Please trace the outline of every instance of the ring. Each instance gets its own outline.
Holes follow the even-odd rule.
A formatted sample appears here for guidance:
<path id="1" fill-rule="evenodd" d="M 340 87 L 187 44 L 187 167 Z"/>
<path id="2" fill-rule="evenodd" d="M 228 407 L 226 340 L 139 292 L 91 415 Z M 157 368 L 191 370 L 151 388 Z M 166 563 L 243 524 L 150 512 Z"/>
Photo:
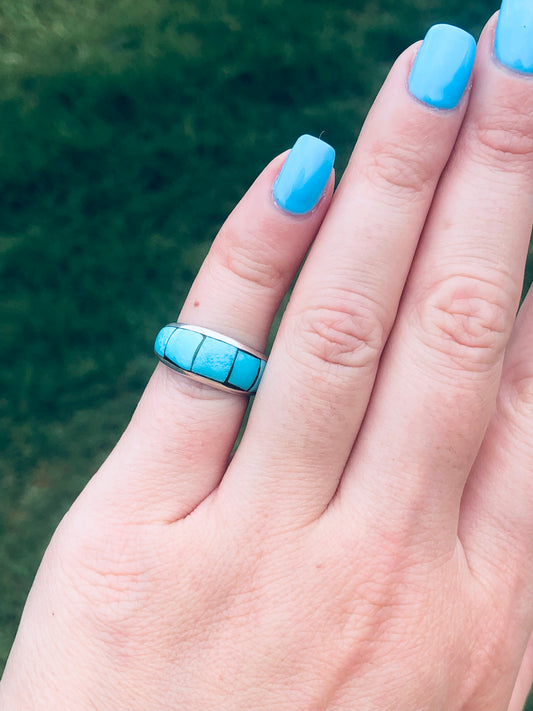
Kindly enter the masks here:
<path id="1" fill-rule="evenodd" d="M 211 330 L 182 323 L 172 323 L 163 327 L 157 335 L 154 348 L 156 356 L 167 366 L 190 378 L 221 390 L 241 393 L 249 395 L 256 392 L 264 370 L 267 359 L 265 355 L 235 340 Z"/>

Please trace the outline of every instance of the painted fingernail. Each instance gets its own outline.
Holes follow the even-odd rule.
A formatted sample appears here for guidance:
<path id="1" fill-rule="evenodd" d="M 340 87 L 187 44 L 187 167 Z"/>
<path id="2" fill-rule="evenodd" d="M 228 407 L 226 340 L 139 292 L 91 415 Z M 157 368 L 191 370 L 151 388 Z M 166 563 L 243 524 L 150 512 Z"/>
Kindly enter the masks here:
<path id="1" fill-rule="evenodd" d="M 468 33 L 457 27 L 444 24 L 439 24 L 430 28 L 414 62 L 409 79 L 409 89 L 414 96 L 429 105 L 441 109 L 451 109 L 456 107 L 460 101 L 469 81 L 474 62 L 476 47 L 475 39 Z"/>
<path id="2" fill-rule="evenodd" d="M 533 3 L 529 0 L 503 0 L 498 21 L 495 38 L 495 53 L 498 59 L 505 65 L 517 71 L 527 73 L 533 73 Z"/>
<path id="3" fill-rule="evenodd" d="M 335 151 L 329 144 L 315 137 L 308 135 L 303 135 L 298 138 L 289 154 L 274 185 L 273 192 L 274 197 L 279 206 L 288 212 L 296 214 L 304 214 L 312 210 L 317 204 L 323 194 L 332 170 L 335 158 Z"/>

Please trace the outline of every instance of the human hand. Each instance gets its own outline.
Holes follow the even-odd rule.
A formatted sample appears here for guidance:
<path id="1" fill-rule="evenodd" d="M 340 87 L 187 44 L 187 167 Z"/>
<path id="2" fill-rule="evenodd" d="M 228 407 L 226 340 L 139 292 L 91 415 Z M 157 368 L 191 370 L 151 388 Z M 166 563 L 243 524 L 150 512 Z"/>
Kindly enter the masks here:
<path id="1" fill-rule="evenodd" d="M 435 108 L 409 94 L 408 79 L 418 46 L 407 50 L 395 64 L 369 116 L 331 206 L 332 176 L 315 209 L 294 216 L 272 201 L 272 188 L 286 156 L 277 157 L 265 170 L 222 228 L 183 308 L 179 320 L 219 331 L 259 349 L 264 348 L 272 319 L 315 234 L 320 230 L 285 313 L 241 445 L 228 465 L 246 404 L 242 396 L 214 390 L 159 365 L 123 438 L 60 525 L 45 556 L 29 598 L 0 690 L 1 710 L 228 710 L 501 711 L 508 707 L 521 660 L 526 665 L 512 704 L 518 709 L 531 678 L 525 651 L 533 623 L 533 431 L 533 301 L 529 298 L 514 323 L 533 214 L 533 87 L 529 76 L 505 67 L 493 57 L 494 17 L 481 38 L 471 91 L 459 98 L 468 78 L 471 39 L 443 27 L 430 34 L 409 85 L 421 97 L 424 88 L 442 89 L 455 108 Z M 324 168 L 330 155 L 322 143 L 310 142 L 304 156 L 294 155 L 275 192 L 280 202 L 293 199 L 301 165 Z M 515 36 L 530 18 L 504 17 L 500 52 L 511 22 Z M 325 187 L 311 178 L 302 194 L 315 202 Z"/>

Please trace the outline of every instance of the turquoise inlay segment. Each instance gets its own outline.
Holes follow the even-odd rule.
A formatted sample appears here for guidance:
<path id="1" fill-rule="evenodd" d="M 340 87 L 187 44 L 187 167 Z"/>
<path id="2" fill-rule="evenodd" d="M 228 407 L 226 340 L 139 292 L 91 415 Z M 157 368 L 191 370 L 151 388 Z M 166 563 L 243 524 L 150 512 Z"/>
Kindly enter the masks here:
<path id="1" fill-rule="evenodd" d="M 164 358 L 165 353 L 165 349 L 168 341 L 170 337 L 174 332 L 177 328 L 174 326 L 166 326 L 161 329 L 156 338 L 154 349 L 157 355 Z"/>
<path id="2" fill-rule="evenodd" d="M 222 383 L 226 380 L 230 371 L 236 356 L 237 351 L 236 347 L 211 337 L 206 337 L 197 354 L 192 367 L 192 372 Z"/>
<path id="3" fill-rule="evenodd" d="M 251 392 L 255 392 L 257 389 L 261 380 L 266 365 L 265 361 L 261 360 L 260 370 L 255 383 L 254 384 L 252 390 L 251 388 Z"/>
<path id="4" fill-rule="evenodd" d="M 503 0 L 498 21 L 495 38 L 495 53 L 500 62 L 517 71 L 528 73 L 533 73 L 533 4 L 532 0 Z"/>
<path id="5" fill-rule="evenodd" d="M 409 79 L 409 89 L 416 98 L 434 107 L 442 109 L 452 109 L 458 105 L 470 79 L 475 57 L 476 47 L 475 39 L 468 33 L 461 29 L 450 25 L 440 24 L 432 27 L 427 34 L 415 60 Z"/>
<path id="6" fill-rule="evenodd" d="M 260 364 L 260 359 L 253 355 L 239 350 L 233 368 L 227 382 L 229 384 L 237 387 L 245 391 L 249 390 L 254 383 L 259 372 Z"/>
<path id="7" fill-rule="evenodd" d="M 273 191 L 274 197 L 279 206 L 290 213 L 299 214 L 304 214 L 312 210 L 318 203 L 323 193 L 332 170 L 335 158 L 335 151 L 330 145 L 315 137 L 308 135 L 303 135 L 297 140 L 288 156 L 276 181 Z"/>
<path id="8" fill-rule="evenodd" d="M 204 338 L 202 334 L 182 328 L 178 328 L 171 336 L 167 342 L 165 353 L 165 357 L 184 370 L 190 370 L 198 347 Z"/>
<path id="9" fill-rule="evenodd" d="M 219 383 L 230 390 L 247 394 L 254 394 L 261 378 L 266 362 L 260 357 L 248 351 L 245 346 L 234 345 L 225 341 L 223 336 L 212 336 L 188 328 L 179 324 L 167 324 L 157 335 L 154 347 L 156 354 L 169 366 L 174 366 L 183 372 L 189 372 Z"/>

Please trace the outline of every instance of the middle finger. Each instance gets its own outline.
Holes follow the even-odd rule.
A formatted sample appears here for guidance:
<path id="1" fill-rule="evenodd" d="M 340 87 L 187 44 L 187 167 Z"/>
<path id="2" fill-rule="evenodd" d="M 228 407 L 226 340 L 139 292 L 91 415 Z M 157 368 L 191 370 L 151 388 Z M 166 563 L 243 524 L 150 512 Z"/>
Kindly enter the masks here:
<path id="1" fill-rule="evenodd" d="M 304 518 L 313 518 L 324 509 L 336 489 L 367 406 L 383 346 L 394 321 L 402 290 L 437 184 L 455 142 L 468 100 L 462 97 L 469 80 L 475 52 L 475 39 L 458 28 L 440 25 L 430 30 L 413 65 L 418 45 L 408 49 L 396 62 L 368 117 L 348 167 L 283 318 L 243 441 L 222 483 L 222 492 L 236 486 L 240 503 L 246 495 L 256 506 L 268 506 L 274 495 L 294 521 L 299 510 Z M 265 451 L 269 456 L 265 471 Z"/>

